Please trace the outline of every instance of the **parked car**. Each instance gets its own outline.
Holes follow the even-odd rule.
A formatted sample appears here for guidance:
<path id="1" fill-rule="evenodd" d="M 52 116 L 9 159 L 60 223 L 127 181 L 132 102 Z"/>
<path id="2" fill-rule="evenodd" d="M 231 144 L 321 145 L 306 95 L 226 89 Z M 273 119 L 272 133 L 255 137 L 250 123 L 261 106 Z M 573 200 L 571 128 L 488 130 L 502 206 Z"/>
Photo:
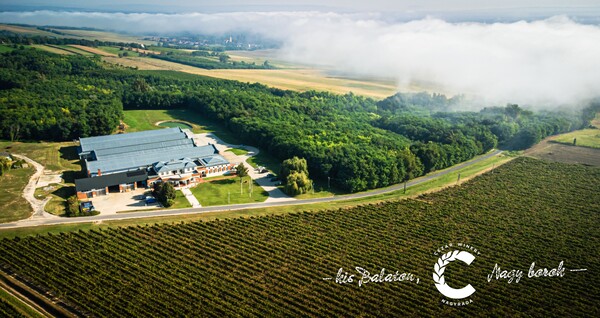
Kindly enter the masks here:
<path id="1" fill-rule="evenodd" d="M 79 210 L 80 208 L 80 212 L 85 213 L 90 212 L 95 210 L 95 209 L 92 202 L 90 201 L 84 201 L 86 202 L 81 202 L 80 205 Z"/>
<path id="2" fill-rule="evenodd" d="M 148 204 L 156 203 L 157 201 L 157 199 L 155 197 L 151 196 L 146 196 L 145 199 L 145 203 Z"/>

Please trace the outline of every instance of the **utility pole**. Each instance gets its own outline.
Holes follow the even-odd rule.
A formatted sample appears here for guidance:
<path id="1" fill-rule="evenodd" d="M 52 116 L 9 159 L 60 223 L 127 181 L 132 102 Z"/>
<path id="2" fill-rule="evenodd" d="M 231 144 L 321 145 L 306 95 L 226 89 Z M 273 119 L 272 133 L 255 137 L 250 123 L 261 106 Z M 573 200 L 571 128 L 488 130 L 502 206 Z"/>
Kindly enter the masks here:
<path id="1" fill-rule="evenodd" d="M 458 175 L 457 182 L 457 186 L 460 180 L 460 172 Z"/>

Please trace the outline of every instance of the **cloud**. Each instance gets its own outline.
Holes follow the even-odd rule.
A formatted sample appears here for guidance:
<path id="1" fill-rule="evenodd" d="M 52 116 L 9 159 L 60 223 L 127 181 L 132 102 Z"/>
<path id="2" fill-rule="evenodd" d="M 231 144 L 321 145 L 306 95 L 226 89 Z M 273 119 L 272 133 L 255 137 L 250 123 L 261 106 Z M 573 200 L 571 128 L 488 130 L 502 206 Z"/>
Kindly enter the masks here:
<path id="1" fill-rule="evenodd" d="M 450 23 L 433 17 L 406 22 L 397 22 L 383 14 L 350 14 L 307 12 L 236 12 L 212 14 L 193 13 L 173 14 L 69 12 L 37 11 L 33 12 L 0 12 L 0 21 L 7 23 L 19 23 L 92 27 L 140 33 L 157 32 L 167 33 L 182 32 L 209 34 L 223 34 L 242 31 L 254 33 L 283 42 L 281 53 L 284 58 L 299 62 L 333 66 L 336 70 L 359 76 L 394 78 L 400 87 L 415 83 L 453 94 L 465 93 L 480 96 L 493 103 L 515 103 L 547 106 L 576 103 L 600 95 L 600 28 L 595 25 L 583 25 L 561 16 L 542 20 L 505 23 Z"/>

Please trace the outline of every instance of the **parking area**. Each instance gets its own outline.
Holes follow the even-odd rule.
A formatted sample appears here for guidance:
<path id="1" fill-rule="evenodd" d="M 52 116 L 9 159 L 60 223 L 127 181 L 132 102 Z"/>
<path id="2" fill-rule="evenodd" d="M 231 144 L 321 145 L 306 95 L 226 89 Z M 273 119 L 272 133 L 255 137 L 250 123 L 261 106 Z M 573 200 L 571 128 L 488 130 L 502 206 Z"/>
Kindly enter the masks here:
<path id="1" fill-rule="evenodd" d="M 96 210 L 100 212 L 102 215 L 111 214 L 121 211 L 127 211 L 152 209 L 161 207 L 159 203 L 155 203 L 146 205 L 144 198 L 145 196 L 150 194 L 151 189 L 138 189 L 133 191 L 121 193 L 110 193 L 109 195 L 99 196 L 91 199 Z"/>

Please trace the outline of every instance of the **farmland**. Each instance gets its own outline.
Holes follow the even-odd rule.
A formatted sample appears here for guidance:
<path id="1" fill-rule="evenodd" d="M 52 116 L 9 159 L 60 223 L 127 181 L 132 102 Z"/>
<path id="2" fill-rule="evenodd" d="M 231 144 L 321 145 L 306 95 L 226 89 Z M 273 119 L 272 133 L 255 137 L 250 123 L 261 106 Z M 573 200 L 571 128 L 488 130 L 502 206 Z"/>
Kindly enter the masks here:
<path id="1" fill-rule="evenodd" d="M 600 195 L 597 191 L 600 168 L 546 162 L 528 158 L 519 158 L 458 187 L 408 200 L 360 206 L 348 209 L 253 218 L 101 229 L 19 239 L 2 240 L 0 262 L 5 271 L 13 272 L 42 291 L 46 291 L 74 308 L 80 314 L 92 313 L 96 316 L 167 316 L 176 315 L 205 316 L 228 315 L 255 316 L 427 316 L 438 315 L 461 316 L 597 316 L 600 286 L 594 283 L 600 278 L 596 269 L 600 264 L 599 223 Z M 456 286 L 471 284 L 476 288 L 472 304 L 459 308 L 441 305 L 441 297 L 430 278 L 437 257 L 432 254 L 439 247 L 450 242 L 469 243 L 482 252 L 470 266 L 453 265 L 446 273 L 446 279 Z M 411 272 L 420 282 L 371 283 L 361 287 L 356 284 L 340 284 L 322 278 L 335 277 L 339 267 L 351 272 L 356 265 L 377 273 L 383 268 L 390 271 Z M 566 272 L 564 277 L 523 279 L 518 283 L 509 284 L 504 280 L 485 280 L 496 264 L 508 269 L 516 268 L 527 270 L 533 261 L 537 267 L 555 268 L 562 260 L 567 269 L 588 268 L 586 272 Z"/>

